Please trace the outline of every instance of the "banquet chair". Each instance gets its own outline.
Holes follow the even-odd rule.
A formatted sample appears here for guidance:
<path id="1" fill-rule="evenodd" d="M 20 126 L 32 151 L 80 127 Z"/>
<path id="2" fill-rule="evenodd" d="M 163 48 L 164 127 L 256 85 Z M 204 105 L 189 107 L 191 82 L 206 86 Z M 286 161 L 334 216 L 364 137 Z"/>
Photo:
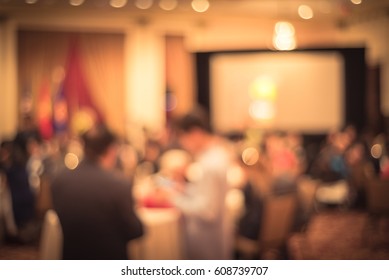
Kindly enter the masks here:
<path id="1" fill-rule="evenodd" d="M 367 208 L 368 214 L 364 233 L 363 238 L 364 241 L 368 240 L 368 244 L 374 246 L 373 241 L 379 240 L 381 235 L 385 235 L 385 233 L 381 231 L 382 227 L 380 225 L 383 220 L 389 218 L 389 181 L 387 180 L 376 177 L 377 178 L 371 178 L 368 182 L 366 190 L 367 198 Z"/>
<path id="2" fill-rule="evenodd" d="M 58 260 L 62 258 L 62 249 L 63 237 L 62 230 L 59 219 L 56 212 L 51 209 L 46 212 L 44 219 L 41 236 L 40 243 L 40 259 L 45 260 Z"/>
<path id="3" fill-rule="evenodd" d="M 296 194 L 287 194 L 280 196 L 272 196 L 266 199 L 265 201 L 262 226 L 259 238 L 259 246 L 261 258 L 270 259 L 278 257 L 272 253 L 274 252 L 278 252 L 283 249 L 289 237 L 292 232 L 296 216 L 297 206 L 298 201 Z"/>
<path id="4" fill-rule="evenodd" d="M 374 216 L 389 216 L 389 181 L 387 180 L 377 178 L 372 180 L 368 183 L 367 192 L 367 201 L 368 211 L 369 215 Z"/>
<path id="5" fill-rule="evenodd" d="M 280 257 L 280 252 L 286 248 L 286 244 L 293 229 L 296 216 L 297 206 L 298 200 L 296 194 L 285 194 L 277 196 L 272 195 L 265 198 L 261 221 L 261 225 L 258 240 L 255 241 L 240 237 L 237 238 L 235 248 L 238 254 L 244 259 L 252 259 L 256 258 L 265 259 L 276 259 Z"/>
<path id="6" fill-rule="evenodd" d="M 319 181 L 306 176 L 302 176 L 298 181 L 297 192 L 298 197 L 301 204 L 301 223 L 300 227 L 302 231 L 306 229 L 311 218 L 314 213 L 315 207 L 315 201 L 316 191 L 319 185 Z"/>
<path id="7" fill-rule="evenodd" d="M 18 235 L 18 229 L 16 225 L 13 213 L 12 201 L 11 194 L 7 185 L 5 178 L 0 174 L 0 221 L 2 225 L 2 230 L 1 234 L 2 234 L 1 238 L 5 239 L 6 234 L 7 235 L 15 237 Z"/>

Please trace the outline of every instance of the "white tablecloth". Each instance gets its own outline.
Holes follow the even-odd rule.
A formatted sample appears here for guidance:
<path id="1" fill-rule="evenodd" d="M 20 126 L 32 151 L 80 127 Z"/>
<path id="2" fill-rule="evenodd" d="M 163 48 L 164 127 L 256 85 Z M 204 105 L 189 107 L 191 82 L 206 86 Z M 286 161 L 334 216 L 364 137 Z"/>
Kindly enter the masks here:
<path id="1" fill-rule="evenodd" d="M 129 243 L 130 259 L 147 260 L 169 260 L 184 259 L 182 236 L 182 229 L 180 224 L 181 216 L 179 211 L 174 208 L 144 208 L 142 207 L 137 210 L 138 215 L 143 223 L 145 232 L 144 236 Z"/>

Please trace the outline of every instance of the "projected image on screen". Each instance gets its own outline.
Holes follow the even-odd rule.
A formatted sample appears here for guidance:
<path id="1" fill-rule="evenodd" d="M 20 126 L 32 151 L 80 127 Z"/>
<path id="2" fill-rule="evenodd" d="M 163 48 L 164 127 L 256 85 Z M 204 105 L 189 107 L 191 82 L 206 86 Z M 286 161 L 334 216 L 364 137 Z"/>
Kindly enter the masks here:
<path id="1" fill-rule="evenodd" d="M 219 54 L 211 57 L 210 68 L 211 82 L 210 86 L 211 94 L 211 118 L 215 129 L 220 132 L 227 132 L 245 129 L 252 126 L 274 129 L 294 130 L 307 133 L 320 133 L 339 128 L 343 122 L 343 58 L 335 52 L 324 52 L 318 53 L 308 52 L 306 53 L 263 53 Z"/>

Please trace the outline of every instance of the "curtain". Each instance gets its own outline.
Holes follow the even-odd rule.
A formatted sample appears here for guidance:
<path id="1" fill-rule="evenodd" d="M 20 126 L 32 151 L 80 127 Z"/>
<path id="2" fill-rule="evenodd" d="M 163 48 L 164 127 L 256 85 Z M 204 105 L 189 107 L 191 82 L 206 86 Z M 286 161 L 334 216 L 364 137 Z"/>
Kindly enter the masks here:
<path id="1" fill-rule="evenodd" d="M 21 101 L 25 98 L 31 97 L 32 105 L 32 111 L 38 122 L 47 119 L 47 114 L 53 113 L 47 110 L 47 90 L 51 93 L 51 100 L 55 99 L 56 94 L 61 91 L 65 79 L 68 92 L 64 95 L 68 99 L 68 106 L 75 103 L 74 98 L 80 103 L 84 102 L 94 106 L 101 117 L 117 134 L 124 135 L 124 38 L 124 34 L 92 33 L 78 33 L 43 31 L 20 30 L 18 34 L 18 82 Z M 69 118 L 73 118 L 76 110 L 69 110 Z"/>

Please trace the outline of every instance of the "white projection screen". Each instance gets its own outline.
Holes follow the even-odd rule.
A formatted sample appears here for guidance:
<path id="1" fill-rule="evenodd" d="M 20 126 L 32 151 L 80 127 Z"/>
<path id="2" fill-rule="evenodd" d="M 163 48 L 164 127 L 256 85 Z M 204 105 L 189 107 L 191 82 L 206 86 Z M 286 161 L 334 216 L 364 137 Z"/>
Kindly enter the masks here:
<path id="1" fill-rule="evenodd" d="M 254 81 L 265 77 L 273 82 L 274 87 L 273 110 L 272 119 L 264 124 L 266 128 L 298 131 L 302 133 L 324 133 L 330 130 L 337 129 L 342 125 L 344 116 L 344 87 L 343 58 L 337 52 L 308 52 L 246 53 L 215 54 L 210 61 L 211 119 L 215 130 L 222 133 L 227 133 L 233 131 L 240 131 L 254 125 L 261 127 L 261 122 L 252 117 L 248 111 L 254 99 L 250 95 L 250 88 Z"/>

